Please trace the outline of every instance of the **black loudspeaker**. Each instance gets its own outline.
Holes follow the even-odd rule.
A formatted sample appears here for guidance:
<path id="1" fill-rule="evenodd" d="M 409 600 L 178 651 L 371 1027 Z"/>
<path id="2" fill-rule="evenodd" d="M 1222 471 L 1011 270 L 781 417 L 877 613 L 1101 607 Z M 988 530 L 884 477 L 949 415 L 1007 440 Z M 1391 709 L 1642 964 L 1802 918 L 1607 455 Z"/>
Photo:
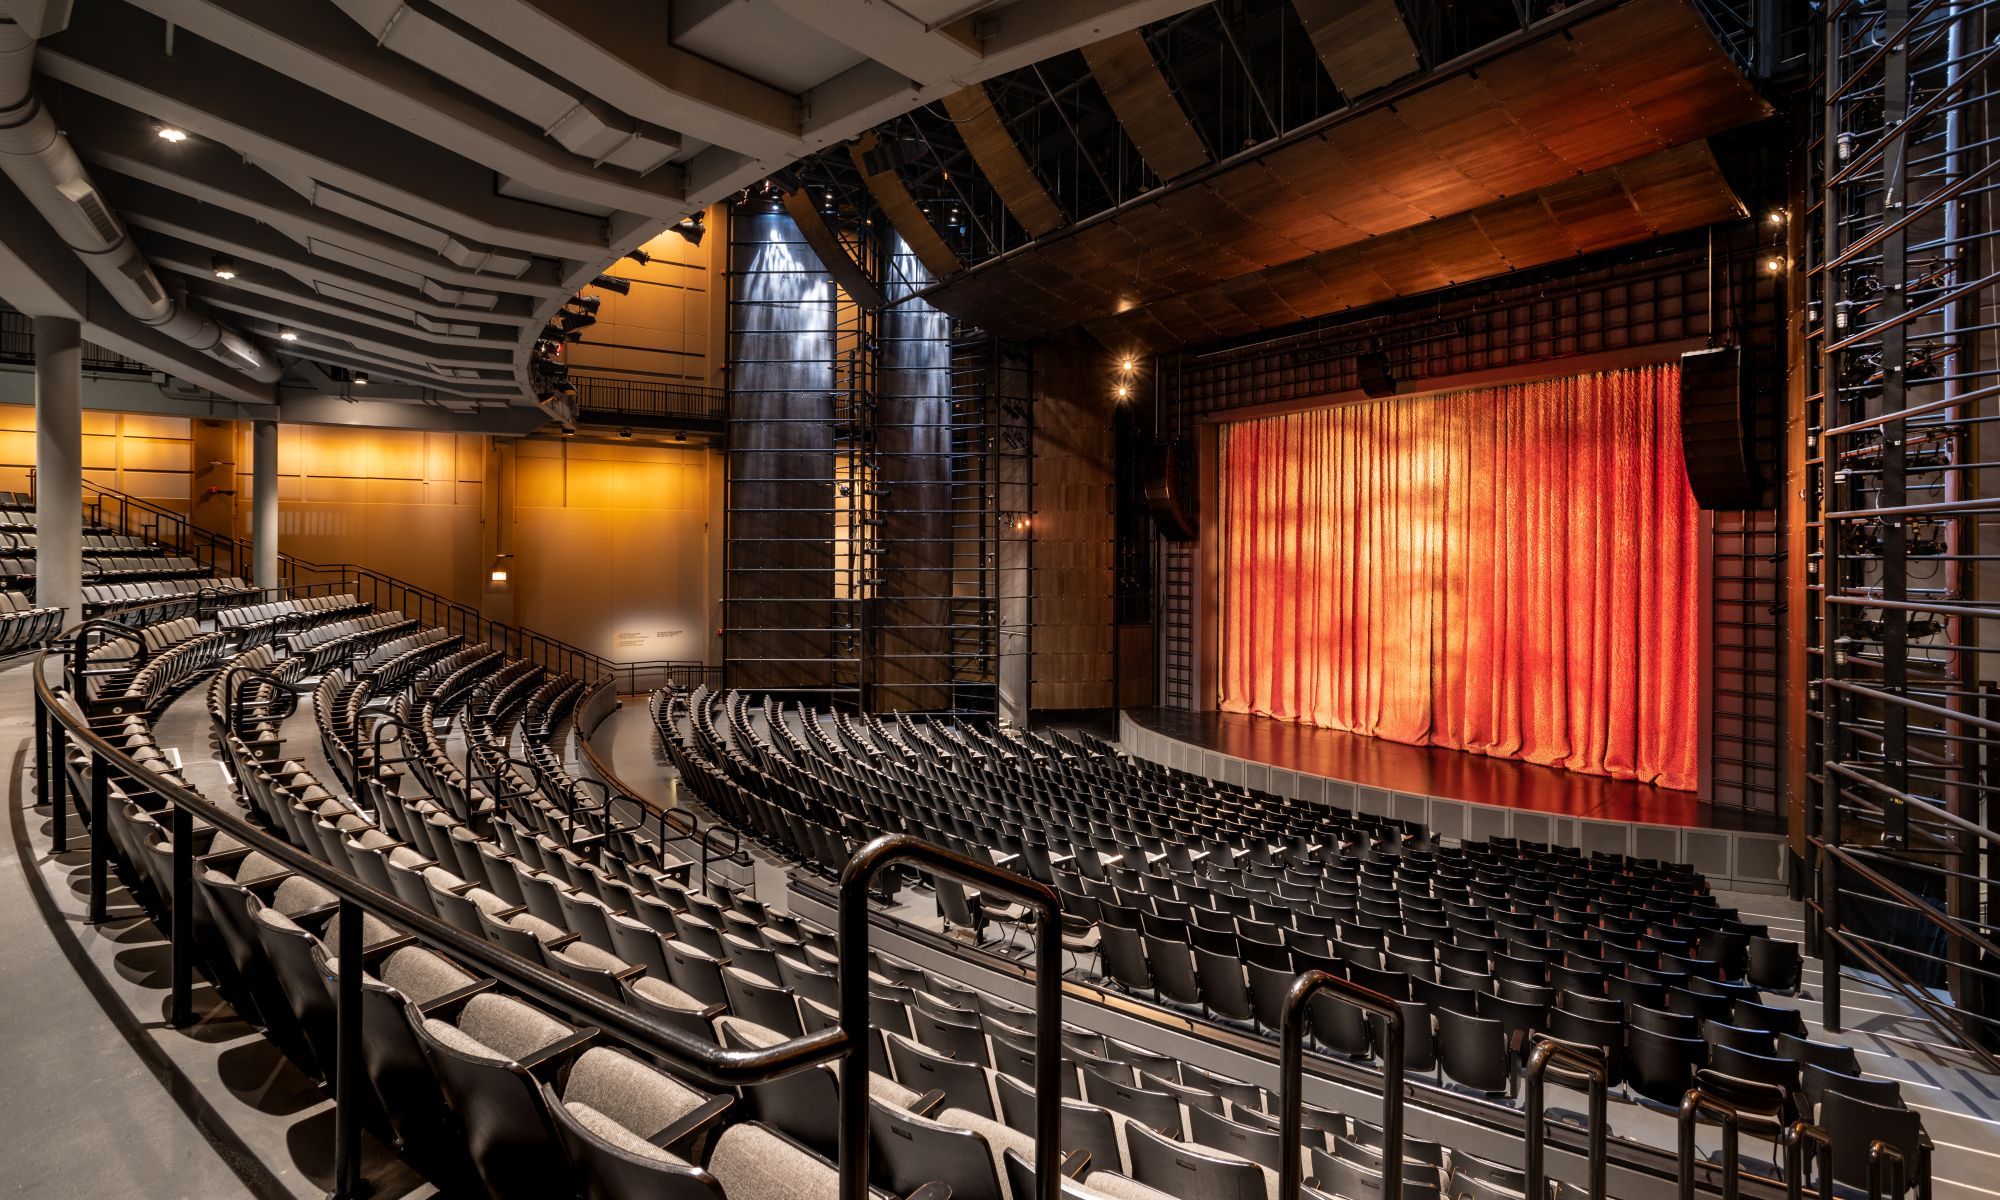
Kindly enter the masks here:
<path id="1" fill-rule="evenodd" d="M 1170 441 L 1154 442 L 1145 448 L 1142 463 L 1142 486 L 1147 507 L 1153 516 L 1160 534 L 1169 541 L 1190 542 L 1199 540 L 1199 470 L 1198 449 L 1191 439 L 1181 438 Z"/>
<path id="2" fill-rule="evenodd" d="M 1744 510 L 1762 507 L 1763 483 L 1755 454 L 1753 413 L 1743 385 L 1740 349 L 1728 347 L 1687 353 L 1682 356 L 1680 380 L 1681 436 L 1687 478 L 1699 508 L 1714 510 Z"/>
<path id="3" fill-rule="evenodd" d="M 1378 351 L 1360 354 L 1356 360 L 1356 373 L 1358 384 L 1365 395 L 1372 398 L 1383 398 L 1395 395 L 1396 382 L 1390 367 L 1388 356 Z"/>

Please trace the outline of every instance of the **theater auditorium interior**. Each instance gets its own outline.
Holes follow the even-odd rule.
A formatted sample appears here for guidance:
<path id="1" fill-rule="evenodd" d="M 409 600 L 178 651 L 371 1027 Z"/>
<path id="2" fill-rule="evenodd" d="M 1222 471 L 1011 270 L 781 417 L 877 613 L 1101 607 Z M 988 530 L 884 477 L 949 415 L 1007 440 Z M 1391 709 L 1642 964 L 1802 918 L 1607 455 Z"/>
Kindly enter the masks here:
<path id="1" fill-rule="evenodd" d="M 0 0 L 0 1186 L 8 1195 L 373 1200 L 2000 1200 L 2000 203 L 1996 0 L 4 0 Z"/>

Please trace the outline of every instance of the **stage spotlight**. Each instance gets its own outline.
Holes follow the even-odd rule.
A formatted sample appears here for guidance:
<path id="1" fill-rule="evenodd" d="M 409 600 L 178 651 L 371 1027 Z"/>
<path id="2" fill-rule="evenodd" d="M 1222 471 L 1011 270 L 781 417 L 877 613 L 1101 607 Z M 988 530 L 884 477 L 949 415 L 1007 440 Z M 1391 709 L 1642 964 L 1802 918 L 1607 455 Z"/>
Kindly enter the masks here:
<path id="1" fill-rule="evenodd" d="M 186 141 L 189 136 L 186 131 L 171 125 L 162 124 L 155 127 L 156 136 L 170 143 L 176 144 Z"/>
<path id="2" fill-rule="evenodd" d="M 225 255 L 212 255 L 211 262 L 212 271 L 217 278 L 225 281 L 234 279 L 237 273 L 233 258 Z"/>
<path id="3" fill-rule="evenodd" d="M 1786 215 L 1784 209 L 1773 209 L 1766 214 L 1766 222 L 1773 226 L 1778 226 L 1784 224 L 1786 219 Z"/>
<path id="4" fill-rule="evenodd" d="M 606 274 L 596 276 L 591 285 L 621 295 L 629 294 L 631 285 L 630 281 L 614 276 Z"/>
<path id="5" fill-rule="evenodd" d="M 618 432 L 618 436 L 622 439 L 630 439 L 634 436 L 633 431 L 630 427 L 623 427 Z"/>
<path id="6" fill-rule="evenodd" d="M 705 233 L 705 219 L 700 213 L 685 218 L 671 227 L 672 231 L 692 245 L 699 246 Z"/>
<path id="7" fill-rule="evenodd" d="M 672 435 L 672 440 L 677 443 L 685 443 L 688 439 L 687 434 L 683 431 L 675 431 Z"/>
<path id="8" fill-rule="evenodd" d="M 598 312 L 601 305 L 601 298 L 594 296 L 583 296 L 579 295 L 570 299 L 565 306 L 577 309 L 583 312 L 594 314 Z"/>
<path id="9" fill-rule="evenodd" d="M 295 330 L 289 327 L 282 328 L 278 335 L 281 340 L 287 342 L 294 342 L 298 340 L 299 335 Z"/>
<path id="10" fill-rule="evenodd" d="M 565 332 L 573 334 L 579 330 L 587 328 L 597 323 L 597 317 L 588 313 L 581 313 L 564 311 L 558 315 L 557 321 Z"/>
<path id="11" fill-rule="evenodd" d="M 624 256 L 643 266 L 651 263 L 651 256 L 641 248 L 636 248 L 627 252 Z"/>

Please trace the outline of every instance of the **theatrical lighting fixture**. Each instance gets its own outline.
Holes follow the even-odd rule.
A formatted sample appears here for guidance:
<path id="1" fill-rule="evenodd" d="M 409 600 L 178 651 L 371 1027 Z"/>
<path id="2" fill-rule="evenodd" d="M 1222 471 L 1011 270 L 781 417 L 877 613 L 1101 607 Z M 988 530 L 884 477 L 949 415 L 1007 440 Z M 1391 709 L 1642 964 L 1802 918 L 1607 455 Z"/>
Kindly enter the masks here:
<path id="1" fill-rule="evenodd" d="M 570 299 L 565 306 L 574 308 L 587 313 L 598 313 L 601 303 L 601 298 L 594 296 L 583 296 L 579 295 Z"/>
<path id="2" fill-rule="evenodd" d="M 369 377 L 367 373 L 363 371 L 357 371 L 352 374 L 351 379 L 352 383 L 357 386 L 367 386 L 369 382 Z"/>
<path id="3" fill-rule="evenodd" d="M 1132 391 L 1128 385 L 1120 384 L 1116 389 L 1116 397 L 1121 400 L 1129 399 Z"/>
<path id="4" fill-rule="evenodd" d="M 211 257 L 211 264 L 214 276 L 225 281 L 234 279 L 237 273 L 233 258 L 218 254 Z"/>
<path id="5" fill-rule="evenodd" d="M 492 566 L 489 570 L 489 581 L 493 583 L 506 583 L 509 576 L 506 560 L 511 559 L 514 555 L 502 553 L 496 555 Z"/>
<path id="6" fill-rule="evenodd" d="M 278 336 L 282 341 L 289 342 L 294 342 L 298 340 L 299 335 L 295 330 L 289 327 L 286 327 L 280 330 Z"/>
<path id="7" fill-rule="evenodd" d="M 631 285 L 630 281 L 614 276 L 606 274 L 596 276 L 592 282 L 591 286 L 623 295 L 629 294 Z"/>
<path id="8" fill-rule="evenodd" d="M 1766 259 L 1764 263 L 1765 273 L 1775 275 L 1780 273 L 1784 270 L 1785 263 L 1782 258 L 1774 256 Z"/>
<path id="9" fill-rule="evenodd" d="M 564 327 L 554 322 L 545 325 L 537 340 L 560 343 L 568 339 L 568 332 Z"/>
<path id="10" fill-rule="evenodd" d="M 1766 220 L 1767 224 L 1774 226 L 1782 225 L 1786 219 L 1786 215 L 1783 209 L 1772 209 L 1766 215 Z"/>
<path id="11" fill-rule="evenodd" d="M 175 126 L 163 124 L 155 126 L 156 135 L 161 139 L 171 143 L 177 144 L 189 139 L 187 132 Z"/>
<path id="12" fill-rule="evenodd" d="M 671 227 L 672 231 L 680 236 L 690 244 L 699 246 L 705 233 L 705 221 L 702 215 L 696 214 L 684 218 Z"/>
<path id="13" fill-rule="evenodd" d="M 558 314 L 556 319 L 565 333 L 573 334 L 577 331 L 596 324 L 598 319 L 593 314 L 564 311 Z"/>
<path id="14" fill-rule="evenodd" d="M 685 443 L 688 439 L 687 434 L 683 431 L 675 431 L 672 435 L 672 440 L 677 443 Z"/>
<path id="15" fill-rule="evenodd" d="M 1122 372 L 1130 373 L 1136 368 L 1136 361 L 1129 356 L 1121 360 L 1119 368 Z"/>
<path id="16" fill-rule="evenodd" d="M 618 432 L 618 436 L 623 439 L 631 439 L 633 436 L 633 430 L 629 427 L 621 427 Z"/>
<path id="17" fill-rule="evenodd" d="M 651 263 L 651 257 L 643 248 L 635 248 L 627 252 L 624 256 L 643 266 Z"/>

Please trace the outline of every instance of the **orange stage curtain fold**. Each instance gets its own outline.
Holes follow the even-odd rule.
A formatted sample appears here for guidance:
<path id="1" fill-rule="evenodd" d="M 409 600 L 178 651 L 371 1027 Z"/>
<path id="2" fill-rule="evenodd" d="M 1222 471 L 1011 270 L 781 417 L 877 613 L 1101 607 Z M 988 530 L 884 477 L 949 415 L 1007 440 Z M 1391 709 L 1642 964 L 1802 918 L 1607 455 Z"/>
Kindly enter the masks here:
<path id="1" fill-rule="evenodd" d="M 1678 365 L 1669 364 L 1430 397 L 1362 402 L 1226 425 L 1221 435 L 1222 707 L 1421 745 L 1435 745 L 1692 791 L 1697 779 L 1696 507 L 1686 482 L 1679 444 Z"/>

